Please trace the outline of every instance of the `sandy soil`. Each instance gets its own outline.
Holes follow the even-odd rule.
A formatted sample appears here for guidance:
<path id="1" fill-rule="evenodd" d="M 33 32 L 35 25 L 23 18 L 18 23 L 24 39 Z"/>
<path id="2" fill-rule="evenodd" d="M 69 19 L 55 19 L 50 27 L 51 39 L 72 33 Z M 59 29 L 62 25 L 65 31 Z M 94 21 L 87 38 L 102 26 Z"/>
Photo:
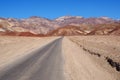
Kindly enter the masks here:
<path id="1" fill-rule="evenodd" d="M 36 49 L 37 49 L 43 46 L 56 39 L 55 37 L 40 38 L 34 37 L 18 37 L 4 36 L 0 36 L 0 70 L 3 68 L 5 68 L 3 67 L 12 63 L 16 60 L 28 54 Z"/>
<path id="2" fill-rule="evenodd" d="M 120 37 L 116 36 L 77 36 L 73 37 L 64 37 L 62 43 L 62 52 L 64 59 L 64 75 L 66 76 L 66 80 L 120 80 L 120 71 L 117 71 L 114 66 L 114 68 L 107 62 L 106 57 L 108 57 L 114 61 L 115 62 L 120 63 Z M 22 57 L 29 54 L 33 51 L 43 46 L 56 39 L 58 38 L 56 37 L 39 38 L 33 37 L 16 37 L 0 36 L 0 69 L 1 71 L 4 67 L 5 66 L 10 64 Z"/>
<path id="3" fill-rule="evenodd" d="M 84 47 L 89 50 L 93 52 L 99 53 L 102 57 L 109 57 L 115 61 L 120 63 L 120 37 L 118 36 L 83 36 L 79 37 L 69 37 L 70 40 L 75 43 L 79 45 L 80 46 Z"/>
<path id="4" fill-rule="evenodd" d="M 120 37 L 116 37 L 112 36 L 111 37 L 101 36 L 80 36 L 78 37 L 70 37 L 64 38 L 63 43 L 63 52 L 65 59 L 65 75 L 67 75 L 67 79 L 65 80 L 119 80 L 120 78 L 120 72 L 116 71 L 116 69 L 111 67 L 107 61 L 104 57 L 107 56 L 114 59 L 114 60 L 119 61 L 120 58 L 118 58 L 120 55 L 119 53 L 120 47 L 119 43 Z M 96 55 L 91 54 L 87 51 L 84 50 L 83 47 L 86 49 L 87 49 L 92 52 L 100 53 L 101 56 L 100 57 Z M 115 47 L 115 51 L 114 49 Z"/>

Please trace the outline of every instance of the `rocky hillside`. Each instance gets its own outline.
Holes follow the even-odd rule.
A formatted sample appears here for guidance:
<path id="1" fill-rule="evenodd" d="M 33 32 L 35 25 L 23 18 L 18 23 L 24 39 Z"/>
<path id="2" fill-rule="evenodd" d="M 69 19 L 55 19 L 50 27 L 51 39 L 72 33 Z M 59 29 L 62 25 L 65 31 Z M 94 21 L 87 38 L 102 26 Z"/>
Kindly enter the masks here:
<path id="1" fill-rule="evenodd" d="M 66 27 L 62 27 L 57 29 L 50 32 L 49 32 L 48 36 L 68 36 L 79 35 L 83 35 L 84 34 L 84 30 L 83 32 L 79 27 L 75 26 L 64 26 Z"/>
<path id="2" fill-rule="evenodd" d="M 59 27 L 55 22 L 54 24 L 54 21 L 44 18 L 34 16 L 26 19 L 21 19 L 7 18 L 0 18 L 0 24 L 3 28 L 0 29 L 3 31 L 7 31 L 5 30 L 12 32 L 10 31 L 15 32 L 13 31 L 22 32 L 27 32 L 25 31 L 30 32 L 36 34 L 45 34 L 52 30 L 53 30 Z"/>
<path id="3" fill-rule="evenodd" d="M 120 35 L 120 22 L 119 20 L 115 20 L 107 17 L 91 18 L 86 18 L 79 16 L 66 16 L 60 17 L 56 19 L 52 20 L 45 18 L 38 17 L 36 16 L 32 16 L 32 17 L 24 19 L 7 18 L 0 18 L 0 35 L 4 35 L 2 34 L 9 35 L 9 34 L 16 35 L 21 35 L 22 33 L 22 36 L 25 35 L 27 36 L 28 34 L 34 36 L 32 35 L 39 36 L 37 35 L 54 36 L 61 36 L 80 35 Z"/>
<path id="4" fill-rule="evenodd" d="M 94 24 L 98 24 L 111 23 L 116 21 L 112 19 L 107 17 L 91 18 L 93 17 L 89 18 L 85 18 L 80 16 L 62 16 L 64 17 L 60 17 L 56 19 L 55 18 L 56 23 L 62 25 L 60 26 L 73 25 L 85 24 L 96 25 Z"/>
<path id="5" fill-rule="evenodd" d="M 92 27 L 89 25 L 84 26 L 86 25 L 80 25 L 74 26 L 76 25 L 70 25 L 56 29 L 56 30 L 50 32 L 48 35 L 50 35 L 59 36 L 57 35 L 61 36 L 59 35 L 66 36 L 81 35 L 120 35 L 120 23 L 110 23 L 106 24 L 98 24 L 92 26 Z"/>

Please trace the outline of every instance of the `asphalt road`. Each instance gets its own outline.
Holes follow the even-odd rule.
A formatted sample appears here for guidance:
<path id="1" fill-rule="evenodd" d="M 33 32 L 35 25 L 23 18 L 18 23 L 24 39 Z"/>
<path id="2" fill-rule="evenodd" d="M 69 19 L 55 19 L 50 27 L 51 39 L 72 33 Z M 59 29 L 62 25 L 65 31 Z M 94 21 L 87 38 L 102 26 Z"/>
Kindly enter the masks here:
<path id="1" fill-rule="evenodd" d="M 57 39 L 43 47 L 38 50 L 31 53 L 32 55 L 25 57 L 22 59 L 17 62 L 19 63 L 12 64 L 12 67 L 7 66 L 8 68 L 2 71 L 0 71 L 0 80 L 64 80 L 63 69 L 64 60 L 63 60 L 61 47 L 62 43 L 62 38 L 58 38 L 60 39 Z"/>

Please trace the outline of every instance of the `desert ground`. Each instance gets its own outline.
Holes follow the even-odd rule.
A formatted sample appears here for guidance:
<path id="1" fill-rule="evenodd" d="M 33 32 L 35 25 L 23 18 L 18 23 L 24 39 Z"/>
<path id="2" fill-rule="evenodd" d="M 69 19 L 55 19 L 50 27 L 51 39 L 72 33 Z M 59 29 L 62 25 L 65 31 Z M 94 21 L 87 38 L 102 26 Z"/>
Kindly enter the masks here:
<path id="1" fill-rule="evenodd" d="M 67 37 L 67 38 L 63 40 L 63 46 L 64 52 L 63 52 L 65 56 L 66 62 L 65 68 L 67 72 L 66 72 L 68 76 L 67 78 L 69 78 L 66 80 L 119 80 L 120 78 L 120 71 L 119 73 L 120 65 L 120 46 L 120 37 L 116 36 L 78 36 L 74 37 Z M 110 61 L 105 58 L 109 58 L 114 62 L 108 62 Z M 115 64 L 119 64 L 118 65 L 116 68 Z"/>
<path id="2" fill-rule="evenodd" d="M 5 36 L 0 36 L 0 80 L 120 80 L 120 37 L 118 36 L 77 36 L 57 37 L 25 37 Z"/>

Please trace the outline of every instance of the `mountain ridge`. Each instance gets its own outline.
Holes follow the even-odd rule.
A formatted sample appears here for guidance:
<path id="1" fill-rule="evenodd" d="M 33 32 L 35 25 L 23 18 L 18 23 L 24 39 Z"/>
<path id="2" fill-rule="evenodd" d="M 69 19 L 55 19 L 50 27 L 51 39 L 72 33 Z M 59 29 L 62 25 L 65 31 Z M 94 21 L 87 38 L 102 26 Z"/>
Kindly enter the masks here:
<path id="1" fill-rule="evenodd" d="M 108 17 L 99 17 L 97 18 L 93 17 L 89 18 L 85 18 L 81 16 L 64 16 L 51 20 L 51 19 L 35 16 L 31 16 L 33 17 L 23 19 L 9 18 L 0 18 L 0 32 L 5 33 L 13 32 L 14 34 L 14 32 L 21 33 L 28 33 L 36 35 L 43 35 L 56 36 L 60 35 L 59 36 L 63 35 L 62 36 L 79 35 L 118 35 L 120 34 L 119 30 L 120 32 L 120 20 L 116 20 Z"/>

